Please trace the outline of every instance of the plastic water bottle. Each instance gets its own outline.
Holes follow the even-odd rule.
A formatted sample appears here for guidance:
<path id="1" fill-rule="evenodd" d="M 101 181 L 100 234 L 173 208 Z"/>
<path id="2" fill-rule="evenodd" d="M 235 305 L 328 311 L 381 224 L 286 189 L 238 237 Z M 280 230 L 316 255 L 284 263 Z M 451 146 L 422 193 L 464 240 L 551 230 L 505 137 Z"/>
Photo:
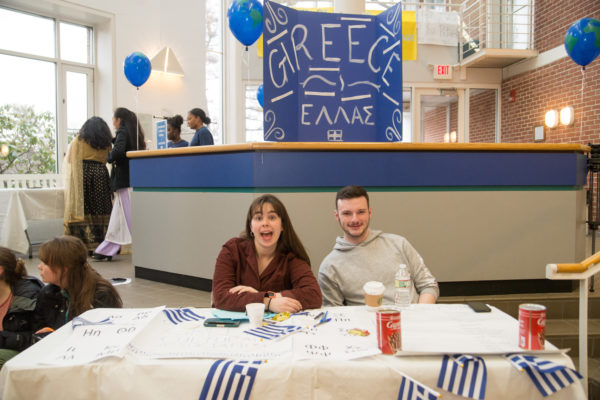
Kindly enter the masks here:
<path id="1" fill-rule="evenodd" d="M 395 276 L 395 291 L 394 295 L 395 303 L 396 307 L 403 309 L 408 308 L 411 303 L 412 297 L 412 288 L 410 272 L 405 264 L 400 264 L 399 268 Z"/>

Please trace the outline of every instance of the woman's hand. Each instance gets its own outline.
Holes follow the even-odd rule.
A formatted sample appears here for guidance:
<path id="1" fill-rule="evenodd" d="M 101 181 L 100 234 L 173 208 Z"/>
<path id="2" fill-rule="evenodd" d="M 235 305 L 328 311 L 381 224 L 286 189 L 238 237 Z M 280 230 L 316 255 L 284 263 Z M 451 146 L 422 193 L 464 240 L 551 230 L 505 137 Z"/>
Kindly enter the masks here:
<path id="1" fill-rule="evenodd" d="M 269 310 L 273 312 L 288 312 L 293 313 L 301 311 L 302 307 L 301 303 L 297 300 L 290 297 L 274 297 L 270 299 Z"/>
<path id="2" fill-rule="evenodd" d="M 252 287 L 249 286 L 239 285 L 229 289 L 229 293 L 232 294 L 239 294 L 247 292 L 250 293 L 257 293 L 258 291 Z"/>

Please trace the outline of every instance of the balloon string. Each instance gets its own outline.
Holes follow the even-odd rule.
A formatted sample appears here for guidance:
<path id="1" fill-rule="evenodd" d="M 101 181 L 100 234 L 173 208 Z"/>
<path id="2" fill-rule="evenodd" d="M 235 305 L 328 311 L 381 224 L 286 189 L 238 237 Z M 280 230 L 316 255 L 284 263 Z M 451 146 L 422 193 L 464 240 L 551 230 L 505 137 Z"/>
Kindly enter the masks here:
<path id="1" fill-rule="evenodd" d="M 244 90 L 244 96 L 245 102 L 247 99 L 247 85 L 249 84 L 250 80 L 250 74 L 249 53 L 248 48 L 247 45 L 245 51 L 243 51 L 242 55 L 243 63 L 245 64 L 246 68 L 246 81 L 244 86 L 243 84 Z M 244 142 L 247 141 L 245 137 Z M 247 131 L 247 126 L 246 128 L 246 133 Z M 246 109 L 246 106 L 243 108 Z M 243 135 L 246 137 L 246 134 Z"/>
<path id="2" fill-rule="evenodd" d="M 136 88 L 136 92 L 135 101 L 136 105 L 135 109 L 137 110 L 135 112 L 136 116 L 136 139 L 137 145 L 136 150 L 139 150 L 139 121 L 138 117 L 139 101 L 139 87 Z"/>
<path id="3" fill-rule="evenodd" d="M 584 104 L 583 100 L 584 96 L 585 75 L 585 71 L 584 66 L 581 70 L 582 75 L 581 96 L 580 105 L 581 103 L 581 107 L 580 128 L 580 141 L 583 137 L 583 124 L 584 108 Z"/>

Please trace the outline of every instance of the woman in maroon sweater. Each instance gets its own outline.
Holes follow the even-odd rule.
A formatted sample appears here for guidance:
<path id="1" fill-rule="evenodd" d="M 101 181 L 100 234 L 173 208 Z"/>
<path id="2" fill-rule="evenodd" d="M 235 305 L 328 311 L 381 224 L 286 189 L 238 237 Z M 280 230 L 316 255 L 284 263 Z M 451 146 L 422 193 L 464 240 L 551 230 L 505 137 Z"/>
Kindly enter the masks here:
<path id="1" fill-rule="evenodd" d="M 249 303 L 264 302 L 266 310 L 274 312 L 297 312 L 303 309 L 319 308 L 322 303 L 322 295 L 316 279 L 310 267 L 310 260 L 302 244 L 294 230 L 284 205 L 275 196 L 267 194 L 255 199 L 249 207 L 245 230 L 240 237 L 230 239 L 223 247 L 217 259 L 213 280 L 213 306 L 220 309 L 236 311 L 245 311 L 245 305 Z"/>

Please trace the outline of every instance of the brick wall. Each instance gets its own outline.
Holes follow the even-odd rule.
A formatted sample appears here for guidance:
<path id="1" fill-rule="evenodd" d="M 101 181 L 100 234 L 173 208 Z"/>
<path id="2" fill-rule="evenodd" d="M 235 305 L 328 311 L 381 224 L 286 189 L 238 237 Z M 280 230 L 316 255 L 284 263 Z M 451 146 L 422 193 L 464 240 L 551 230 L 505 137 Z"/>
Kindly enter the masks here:
<path id="1" fill-rule="evenodd" d="M 424 113 L 423 122 L 424 142 L 437 143 L 444 143 L 444 135 L 446 132 L 446 107 L 436 107 L 428 110 Z"/>
<path id="2" fill-rule="evenodd" d="M 534 42 L 534 48 L 540 52 L 543 52 L 564 44 L 564 37 L 569 27 L 577 20 L 586 17 L 600 19 L 600 0 L 535 0 Z"/>
<path id="3" fill-rule="evenodd" d="M 444 135 L 447 131 L 446 125 L 447 117 L 447 106 L 440 106 L 426 111 L 423 118 L 424 142 L 435 143 L 444 143 Z M 458 102 L 456 101 L 450 104 L 450 129 L 448 133 L 452 131 L 458 132 L 457 126 Z"/>
<path id="4" fill-rule="evenodd" d="M 534 127 L 544 125 L 544 117 L 546 110 L 559 109 L 570 104 L 575 110 L 575 124 L 570 127 L 559 126 L 552 129 L 545 127 L 545 143 L 600 143 L 600 57 L 591 62 L 585 69 L 585 83 L 582 101 L 582 68 L 569 58 L 565 57 L 550 64 L 503 81 L 501 95 L 501 142 L 533 143 Z M 600 0 L 535 0 L 535 49 L 542 52 L 564 44 L 564 37 L 569 26 L 580 18 L 589 17 L 600 19 Z M 513 103 L 509 97 L 512 90 L 516 90 L 516 98 Z"/>
<path id="5" fill-rule="evenodd" d="M 534 127 L 544 125 L 544 117 L 547 110 L 554 109 L 559 111 L 562 107 L 569 105 L 575 109 L 575 122 L 573 126 L 567 127 L 560 125 L 552 129 L 545 127 L 545 143 L 600 143 L 600 58 L 594 61 L 585 69 L 585 81 L 583 102 L 581 97 L 582 79 L 581 67 L 576 64 L 569 58 L 564 58 L 553 63 L 529 72 L 510 78 L 502 83 L 502 115 L 501 142 L 532 143 Z M 510 93 L 513 88 L 516 92 L 516 101 L 510 102 Z"/>
<path id="6" fill-rule="evenodd" d="M 471 96 L 469 103 L 470 110 L 469 121 L 469 142 L 476 143 L 495 143 L 495 138 L 496 90 L 489 89 Z"/>

